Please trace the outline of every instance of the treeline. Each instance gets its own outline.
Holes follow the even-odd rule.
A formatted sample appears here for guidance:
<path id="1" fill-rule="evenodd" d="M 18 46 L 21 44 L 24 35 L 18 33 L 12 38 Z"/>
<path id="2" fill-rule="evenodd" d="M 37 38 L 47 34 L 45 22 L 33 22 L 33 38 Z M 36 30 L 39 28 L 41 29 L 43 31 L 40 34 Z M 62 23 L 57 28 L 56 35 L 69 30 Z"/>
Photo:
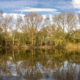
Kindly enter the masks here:
<path id="1" fill-rule="evenodd" d="M 20 47 L 25 45 L 26 46 L 49 46 L 64 47 L 68 42 L 75 43 L 79 43 L 80 41 L 80 26 L 77 25 L 80 24 L 80 14 L 76 15 L 72 13 L 61 13 L 56 15 L 52 17 L 52 21 L 50 18 L 51 17 L 46 16 L 46 18 L 43 18 L 43 16 L 36 13 L 30 13 L 22 17 L 20 15 L 15 19 L 12 17 L 14 16 L 6 15 L 4 17 L 2 12 L 0 12 L 0 47 L 5 47 L 18 46 Z"/>

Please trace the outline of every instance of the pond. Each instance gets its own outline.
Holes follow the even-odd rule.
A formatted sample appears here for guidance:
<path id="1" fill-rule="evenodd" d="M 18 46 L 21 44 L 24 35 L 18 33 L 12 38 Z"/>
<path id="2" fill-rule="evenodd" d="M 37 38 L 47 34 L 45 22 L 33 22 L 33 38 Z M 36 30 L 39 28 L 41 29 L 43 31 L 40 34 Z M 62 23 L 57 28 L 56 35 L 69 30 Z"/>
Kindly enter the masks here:
<path id="1" fill-rule="evenodd" d="M 60 51 L 56 50 L 30 50 L 22 51 L 18 50 L 16 51 L 1 51 L 0 54 L 0 80 L 80 80 L 80 53 L 75 51 L 73 52 L 68 52 L 65 50 L 58 50 Z"/>

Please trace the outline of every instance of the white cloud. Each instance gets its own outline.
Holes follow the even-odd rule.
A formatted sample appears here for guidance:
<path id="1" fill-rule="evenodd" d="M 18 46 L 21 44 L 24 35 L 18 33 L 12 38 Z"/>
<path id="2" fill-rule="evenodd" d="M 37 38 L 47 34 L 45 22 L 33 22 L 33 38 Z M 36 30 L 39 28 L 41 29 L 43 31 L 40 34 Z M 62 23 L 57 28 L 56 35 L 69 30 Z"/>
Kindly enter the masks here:
<path id="1" fill-rule="evenodd" d="M 80 9 L 80 0 L 72 0 L 72 1 L 74 8 L 76 8 Z"/>
<path id="2" fill-rule="evenodd" d="M 11 16 L 15 19 L 19 16 L 21 16 L 23 19 L 24 15 L 25 14 L 21 14 L 13 13 L 3 13 L 3 17 L 7 16 Z"/>
<path id="3" fill-rule="evenodd" d="M 80 13 L 80 11 L 77 12 Z"/>
<path id="4" fill-rule="evenodd" d="M 17 11 L 24 12 L 57 12 L 57 10 L 56 9 L 46 8 L 31 8 L 27 7 L 29 8 L 19 10 Z"/>

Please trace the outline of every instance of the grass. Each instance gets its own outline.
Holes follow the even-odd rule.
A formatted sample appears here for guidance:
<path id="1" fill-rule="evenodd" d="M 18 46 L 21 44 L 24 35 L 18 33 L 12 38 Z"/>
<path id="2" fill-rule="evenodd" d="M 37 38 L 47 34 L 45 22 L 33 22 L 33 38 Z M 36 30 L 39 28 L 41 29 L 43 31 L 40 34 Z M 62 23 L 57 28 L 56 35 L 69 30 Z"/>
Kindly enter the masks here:
<path id="1" fill-rule="evenodd" d="M 80 51 L 80 43 L 67 43 L 66 45 L 66 49 L 69 51 Z"/>

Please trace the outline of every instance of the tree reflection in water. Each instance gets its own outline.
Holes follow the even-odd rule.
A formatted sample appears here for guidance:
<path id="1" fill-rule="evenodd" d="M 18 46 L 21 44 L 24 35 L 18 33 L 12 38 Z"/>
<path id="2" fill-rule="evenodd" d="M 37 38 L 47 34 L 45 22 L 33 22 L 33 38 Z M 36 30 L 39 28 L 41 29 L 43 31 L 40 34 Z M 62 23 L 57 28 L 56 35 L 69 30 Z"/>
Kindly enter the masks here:
<path id="1" fill-rule="evenodd" d="M 60 51 L 55 50 L 55 51 L 50 50 L 44 51 L 46 50 L 29 50 L 27 51 L 9 51 L 5 53 L 0 54 L 0 80 L 80 80 L 80 54 L 78 52 L 74 52 Z"/>

